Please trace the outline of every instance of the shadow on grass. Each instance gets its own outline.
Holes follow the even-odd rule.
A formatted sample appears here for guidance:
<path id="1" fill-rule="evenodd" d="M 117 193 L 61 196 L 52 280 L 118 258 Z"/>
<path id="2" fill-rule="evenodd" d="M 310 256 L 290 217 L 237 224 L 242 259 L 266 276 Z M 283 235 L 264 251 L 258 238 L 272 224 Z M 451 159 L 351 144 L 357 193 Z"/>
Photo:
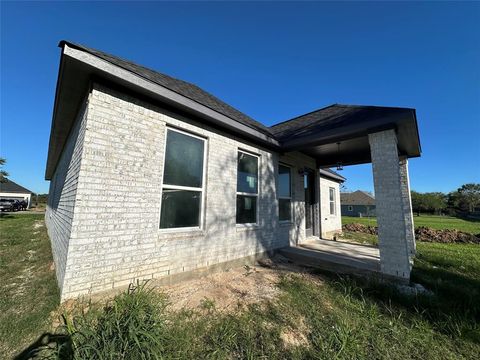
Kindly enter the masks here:
<path id="1" fill-rule="evenodd" d="M 443 269 L 422 269 L 413 269 L 411 281 L 417 283 L 432 291 L 433 295 L 423 294 L 409 295 L 401 292 L 392 282 L 352 275 L 341 275 L 320 270 L 314 272 L 321 274 L 339 291 L 345 292 L 347 287 L 350 293 L 358 300 L 362 301 L 368 299 L 376 303 L 384 314 L 390 317 L 393 305 L 398 311 L 404 311 L 429 323 L 438 332 L 453 338 L 461 338 L 480 345 L 480 280 L 474 279 Z"/>
<path id="2" fill-rule="evenodd" d="M 25 360 L 39 358 L 43 358 L 42 355 L 43 352 L 48 349 L 59 349 L 58 354 L 56 357 L 58 359 L 72 359 L 72 354 L 71 339 L 69 335 L 63 335 L 48 333 L 44 333 L 35 341 L 29 346 L 16 356 L 15 355 L 14 360 Z"/>

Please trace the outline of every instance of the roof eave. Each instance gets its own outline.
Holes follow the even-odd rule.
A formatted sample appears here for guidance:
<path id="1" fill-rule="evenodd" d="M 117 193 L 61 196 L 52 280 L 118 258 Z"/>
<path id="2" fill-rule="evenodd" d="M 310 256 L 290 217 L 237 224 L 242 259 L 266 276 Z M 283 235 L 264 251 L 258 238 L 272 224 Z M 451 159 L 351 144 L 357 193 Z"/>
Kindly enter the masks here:
<path id="1" fill-rule="evenodd" d="M 45 176 L 46 180 L 51 180 L 68 135 L 63 134 L 61 139 L 56 138 L 56 129 L 60 121 L 69 122 L 68 126 L 70 130 L 75 119 L 70 113 L 77 111 L 78 107 L 70 109 L 68 118 L 59 115 L 63 110 L 60 98 L 64 90 L 65 64 L 69 62 L 81 63 L 81 68 L 86 74 L 75 73 L 69 76 L 94 76 L 105 79 L 149 98 L 185 111 L 214 125 L 233 132 L 263 146 L 276 150 L 280 150 L 280 143 L 275 139 L 255 129 L 230 118 L 212 109 L 136 74 L 82 50 L 72 47 L 66 41 L 61 41 L 59 45 L 62 49 L 59 73 L 57 83 L 47 163 Z M 79 89 L 75 96 L 80 97 L 83 93 Z M 59 139 L 64 144 L 58 144 Z"/>
<path id="2" fill-rule="evenodd" d="M 338 174 L 336 174 L 326 171 L 323 169 L 319 169 L 320 176 L 324 178 L 327 178 L 332 179 L 338 182 L 340 182 L 342 183 L 346 181 L 346 178 Z"/>

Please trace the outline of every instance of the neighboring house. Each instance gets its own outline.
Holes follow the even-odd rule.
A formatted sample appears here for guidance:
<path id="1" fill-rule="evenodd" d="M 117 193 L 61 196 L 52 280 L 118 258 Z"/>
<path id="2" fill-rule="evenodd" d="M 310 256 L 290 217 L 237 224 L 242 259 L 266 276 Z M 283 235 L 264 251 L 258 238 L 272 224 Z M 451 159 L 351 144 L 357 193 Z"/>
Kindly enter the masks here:
<path id="1" fill-rule="evenodd" d="M 373 195 L 364 191 L 358 190 L 354 192 L 343 192 L 340 194 L 341 206 L 341 215 L 343 216 L 362 217 L 375 216 L 375 199 Z"/>
<path id="2" fill-rule="evenodd" d="M 22 201 L 24 200 L 27 201 L 28 205 L 27 207 L 30 208 L 31 204 L 32 192 L 18 184 L 7 178 L 5 182 L 0 183 L 0 198 L 5 199 L 10 199 Z"/>
<path id="3" fill-rule="evenodd" d="M 45 178 L 51 181 L 46 218 L 62 300 L 80 295 L 124 286 L 136 279 L 167 278 L 213 266 L 240 264 L 283 247 L 295 246 L 315 237 L 331 237 L 342 228 L 338 185 L 345 179 L 329 169 L 340 162 L 344 165 L 373 161 L 376 183 L 386 182 L 376 193 L 385 194 L 382 199 L 390 209 L 388 218 L 379 218 L 379 223 L 394 221 L 393 233 L 381 238 L 382 272 L 402 278 L 409 278 L 413 239 L 409 236 L 408 193 L 401 192 L 408 186 L 407 158 L 421 155 L 414 109 L 361 106 L 333 105 L 268 128 L 196 86 L 96 50 L 63 41 L 58 78 Z"/>

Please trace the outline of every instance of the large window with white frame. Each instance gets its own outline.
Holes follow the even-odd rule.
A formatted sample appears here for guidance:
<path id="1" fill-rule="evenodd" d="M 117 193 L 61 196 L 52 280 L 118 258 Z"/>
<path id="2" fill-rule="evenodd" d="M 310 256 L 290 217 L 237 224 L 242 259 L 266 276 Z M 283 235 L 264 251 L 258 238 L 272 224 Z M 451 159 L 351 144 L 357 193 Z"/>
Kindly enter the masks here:
<path id="1" fill-rule="evenodd" d="M 185 132 L 168 128 L 166 134 L 166 144 L 165 148 L 160 217 L 160 229 L 191 228 L 201 228 L 203 216 L 203 204 L 205 181 L 204 175 L 206 143 L 205 139 Z"/>
<path id="2" fill-rule="evenodd" d="M 336 213 L 336 197 L 335 188 L 331 187 L 329 189 L 329 199 L 330 211 L 330 215 L 335 215 Z"/>
<path id="3" fill-rule="evenodd" d="M 257 224 L 258 193 L 259 174 L 259 156 L 242 151 L 238 151 L 237 160 L 237 187 L 236 210 L 236 224 Z"/>
<path id="4" fill-rule="evenodd" d="M 279 185 L 279 221 L 286 222 L 291 221 L 292 217 L 291 198 L 291 168 L 287 166 L 279 164 L 279 169 L 278 181 Z"/>

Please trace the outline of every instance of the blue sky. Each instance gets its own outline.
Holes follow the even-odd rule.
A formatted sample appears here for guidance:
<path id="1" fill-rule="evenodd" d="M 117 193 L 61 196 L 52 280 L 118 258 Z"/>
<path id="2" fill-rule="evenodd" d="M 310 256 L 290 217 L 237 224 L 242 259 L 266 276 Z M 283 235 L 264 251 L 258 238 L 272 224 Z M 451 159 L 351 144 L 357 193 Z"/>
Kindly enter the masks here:
<path id="1" fill-rule="evenodd" d="M 268 125 L 335 103 L 416 107 L 423 152 L 422 157 L 410 161 L 411 186 L 416 191 L 450 191 L 467 182 L 480 182 L 480 3 L 193 3 L 23 3 L 1 2 L 1 115 L 0 156 L 7 158 L 6 169 L 14 180 L 33 191 L 42 193 L 49 191 L 44 175 L 60 51 L 56 44 L 62 39 L 78 42 L 128 59 L 198 85 L 254 118 Z M 373 189 L 370 164 L 344 168 L 348 189 Z"/>

